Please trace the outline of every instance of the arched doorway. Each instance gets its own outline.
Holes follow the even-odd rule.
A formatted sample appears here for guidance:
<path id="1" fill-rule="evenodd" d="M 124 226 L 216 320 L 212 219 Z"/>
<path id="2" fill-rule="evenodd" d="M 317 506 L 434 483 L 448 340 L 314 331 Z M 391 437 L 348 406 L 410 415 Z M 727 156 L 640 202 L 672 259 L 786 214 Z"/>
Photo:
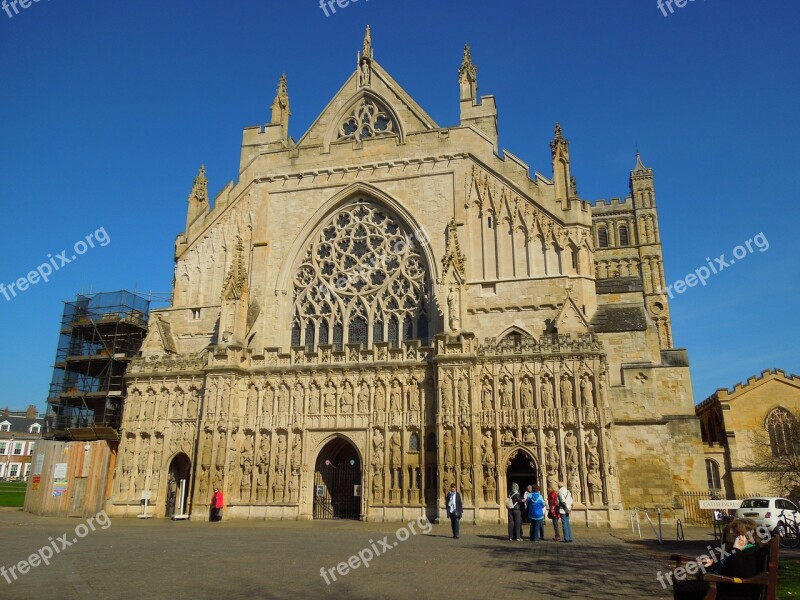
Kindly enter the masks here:
<path id="1" fill-rule="evenodd" d="M 319 453 L 315 466 L 314 493 L 313 505 L 315 519 L 361 519 L 362 478 L 360 457 L 354 445 L 344 438 L 337 437 L 326 444 Z"/>
<path id="2" fill-rule="evenodd" d="M 166 495 L 166 507 L 165 516 L 169 518 L 177 516 L 184 516 L 188 508 L 187 505 L 189 490 L 189 481 L 191 465 L 191 461 L 187 455 L 183 453 L 179 453 L 172 460 L 170 464 L 168 475 Z"/>
<path id="3" fill-rule="evenodd" d="M 534 460 L 527 452 L 519 449 L 512 454 L 507 464 L 506 478 L 507 490 L 507 494 L 511 493 L 512 484 L 517 483 L 523 495 L 528 485 L 532 486 L 539 483 L 539 477 L 538 469 Z"/>

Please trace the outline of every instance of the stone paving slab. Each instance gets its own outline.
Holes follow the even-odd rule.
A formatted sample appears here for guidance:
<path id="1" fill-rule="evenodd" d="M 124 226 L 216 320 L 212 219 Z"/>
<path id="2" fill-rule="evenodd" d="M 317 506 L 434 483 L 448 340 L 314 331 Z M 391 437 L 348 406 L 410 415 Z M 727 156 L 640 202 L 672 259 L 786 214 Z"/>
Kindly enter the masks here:
<path id="1" fill-rule="evenodd" d="M 397 541 L 398 524 L 363 523 L 342 521 L 317 522 L 174 522 L 163 520 L 114 519 L 107 530 L 97 529 L 54 556 L 49 566 L 41 565 L 9 584 L 0 576 L 0 598 L 12 600 L 53 597 L 61 599 L 262 598 L 286 599 L 309 598 L 392 599 L 456 597 L 460 600 L 514 597 L 537 598 L 568 597 L 572 599 L 672 598 L 656 580 L 656 572 L 667 564 L 666 556 L 616 537 L 607 529 L 575 529 L 575 542 L 513 542 L 505 539 L 505 525 L 475 527 L 464 523 L 459 541 L 451 538 L 448 524 L 434 525 L 429 534 L 410 535 L 406 541 Z M 44 518 L 13 510 L 0 510 L 0 564 L 7 568 L 67 533 L 66 542 L 76 538 L 75 528 L 86 520 Z M 381 555 L 341 577 L 335 567 L 367 548 L 378 549 Z M 328 573 L 329 586 L 319 574 L 322 567 L 334 569 L 336 581 Z"/>

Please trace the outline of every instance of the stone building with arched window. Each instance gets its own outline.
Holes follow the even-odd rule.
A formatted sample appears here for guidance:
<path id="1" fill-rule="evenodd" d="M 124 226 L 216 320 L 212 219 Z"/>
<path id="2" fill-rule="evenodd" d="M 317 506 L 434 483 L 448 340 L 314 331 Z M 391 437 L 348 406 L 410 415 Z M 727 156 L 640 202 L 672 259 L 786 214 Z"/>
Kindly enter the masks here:
<path id="1" fill-rule="evenodd" d="M 772 481 L 753 469 L 754 457 L 754 444 L 768 444 L 771 455 L 777 457 L 786 454 L 790 443 L 797 442 L 800 423 L 800 377 L 786 373 L 779 369 L 765 371 L 730 389 L 720 389 L 697 406 L 696 412 L 701 422 L 701 433 L 704 447 L 708 488 L 723 496 L 736 497 L 755 494 L 781 495 L 798 491 L 776 489 Z"/>
<path id="2" fill-rule="evenodd" d="M 656 293 L 663 278 L 652 172 L 638 160 L 628 179 L 631 195 L 625 202 L 599 206 L 580 198 L 571 172 L 569 142 L 558 125 L 551 143 L 552 177 L 545 177 L 499 146 L 495 97 L 477 95 L 477 69 L 466 46 L 458 73 L 460 123 L 443 128 L 376 62 L 369 29 L 354 72 L 298 141 L 289 136 L 290 103 L 286 79 L 281 77 L 268 124 L 244 129 L 238 182 L 227 184 L 211 203 L 204 169 L 194 178 L 184 231 L 176 238 L 173 305 L 153 313 L 147 341 L 125 376 L 129 388 L 109 513 L 136 514 L 142 492 L 149 492 L 156 515 L 179 488 L 192 518 L 206 518 L 213 487 L 224 489 L 228 517 L 248 519 L 355 518 L 390 521 L 443 514 L 445 492 L 454 481 L 463 492 L 466 519 L 492 523 L 505 518 L 504 498 L 512 482 L 537 482 L 545 489 L 569 481 L 576 501 L 575 520 L 593 524 L 625 521 L 627 506 L 675 505 L 682 491 L 703 487 L 699 424 L 694 414 L 687 353 L 672 346 L 667 297 Z M 598 218 L 605 227 L 600 250 L 596 248 Z"/>

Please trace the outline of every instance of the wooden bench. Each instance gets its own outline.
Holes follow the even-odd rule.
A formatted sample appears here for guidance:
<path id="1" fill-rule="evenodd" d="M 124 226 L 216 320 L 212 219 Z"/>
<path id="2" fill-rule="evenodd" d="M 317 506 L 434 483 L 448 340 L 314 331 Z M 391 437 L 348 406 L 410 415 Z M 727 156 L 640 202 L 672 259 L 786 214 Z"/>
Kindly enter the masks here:
<path id="1" fill-rule="evenodd" d="M 711 573 L 706 573 L 702 580 L 709 583 L 709 589 L 704 600 L 726 600 L 717 596 L 717 583 L 740 585 L 757 585 L 762 586 L 762 591 L 759 597 L 762 600 L 776 600 L 777 588 L 778 563 L 780 536 L 774 535 L 768 543 L 761 546 L 765 552 L 765 562 L 763 572 L 746 579 L 726 577 Z M 696 557 L 691 557 L 673 554 L 669 559 L 676 561 L 676 568 L 687 562 L 696 561 Z"/>

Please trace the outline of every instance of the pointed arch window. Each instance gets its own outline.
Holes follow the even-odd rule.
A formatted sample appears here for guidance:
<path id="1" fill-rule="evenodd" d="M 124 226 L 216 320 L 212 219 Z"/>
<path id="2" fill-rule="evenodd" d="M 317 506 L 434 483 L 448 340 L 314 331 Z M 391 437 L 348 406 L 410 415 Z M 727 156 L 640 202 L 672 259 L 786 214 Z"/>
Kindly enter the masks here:
<path id="1" fill-rule="evenodd" d="M 622 224 L 619 228 L 619 246 L 629 246 L 630 243 L 629 238 L 628 226 Z"/>
<path id="2" fill-rule="evenodd" d="M 319 331 L 319 344 L 329 344 L 329 327 L 333 322 L 332 343 L 340 351 L 345 344 L 358 343 L 365 347 L 374 342 L 389 341 L 394 348 L 399 347 L 400 342 L 429 336 L 428 310 L 430 278 L 426 260 L 410 229 L 384 208 L 365 200 L 360 200 L 339 210 L 329 218 L 312 240 L 294 276 L 293 343 L 301 344 L 300 332 L 307 331 L 310 323 L 313 331 Z"/>
<path id="3" fill-rule="evenodd" d="M 301 329 L 299 323 L 295 322 L 292 328 L 291 339 L 291 347 L 299 347 L 301 344 Z"/>
<path id="4" fill-rule="evenodd" d="M 707 459 L 705 460 L 706 466 L 707 480 L 709 491 L 716 492 L 721 490 L 721 483 L 719 469 L 719 465 L 713 460 Z"/>
<path id="5" fill-rule="evenodd" d="M 786 456 L 800 451 L 798 447 L 798 426 L 796 418 L 787 410 L 783 408 L 776 408 L 767 416 L 766 423 L 766 427 L 769 435 L 771 450 L 774 457 Z"/>

